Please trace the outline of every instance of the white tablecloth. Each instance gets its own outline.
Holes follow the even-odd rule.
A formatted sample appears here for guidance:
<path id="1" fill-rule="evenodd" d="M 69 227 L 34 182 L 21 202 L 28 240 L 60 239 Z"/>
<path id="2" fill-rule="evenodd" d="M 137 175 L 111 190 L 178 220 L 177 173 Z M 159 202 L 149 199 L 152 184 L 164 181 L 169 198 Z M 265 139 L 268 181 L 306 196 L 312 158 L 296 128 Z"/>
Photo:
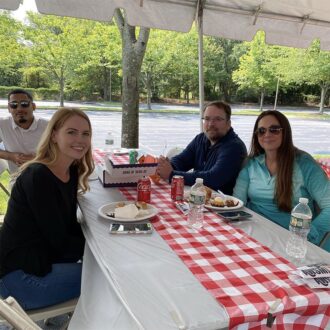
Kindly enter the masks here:
<path id="1" fill-rule="evenodd" d="M 229 318 L 226 312 L 197 280 L 156 232 L 151 235 L 136 236 L 130 235 L 112 235 L 108 233 L 109 221 L 97 215 L 97 211 L 100 206 L 110 202 L 124 199 L 116 188 L 104 188 L 96 181 L 91 183 L 91 191 L 80 199 L 80 205 L 86 222 L 82 224 L 87 243 L 85 251 L 83 267 L 82 293 L 70 324 L 69 329 L 148 329 L 152 330 L 189 329 L 219 329 L 228 327 Z M 250 235 L 279 254 L 285 257 L 285 246 L 288 236 L 288 231 L 252 212 L 254 216 L 252 221 L 241 222 L 236 224 Z M 305 264 L 325 261 L 329 261 L 329 254 L 310 243 Z"/>

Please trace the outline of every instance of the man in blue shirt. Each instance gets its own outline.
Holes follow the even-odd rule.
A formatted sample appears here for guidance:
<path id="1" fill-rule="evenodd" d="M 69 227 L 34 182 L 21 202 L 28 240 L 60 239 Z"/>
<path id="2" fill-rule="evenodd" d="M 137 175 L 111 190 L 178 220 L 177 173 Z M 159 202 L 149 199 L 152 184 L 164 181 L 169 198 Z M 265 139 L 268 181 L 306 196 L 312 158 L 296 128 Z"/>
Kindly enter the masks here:
<path id="1" fill-rule="evenodd" d="M 203 128 L 204 132 L 197 135 L 181 153 L 169 160 L 161 155 L 156 172 L 165 180 L 171 180 L 174 175 L 180 175 L 184 177 L 185 185 L 194 185 L 196 177 L 203 178 L 205 185 L 215 190 L 221 189 L 225 194 L 232 194 L 233 189 L 237 177 L 247 153 L 245 145 L 235 132 L 231 126 L 231 109 L 229 105 L 224 102 L 216 101 L 208 104 L 203 111 Z"/>

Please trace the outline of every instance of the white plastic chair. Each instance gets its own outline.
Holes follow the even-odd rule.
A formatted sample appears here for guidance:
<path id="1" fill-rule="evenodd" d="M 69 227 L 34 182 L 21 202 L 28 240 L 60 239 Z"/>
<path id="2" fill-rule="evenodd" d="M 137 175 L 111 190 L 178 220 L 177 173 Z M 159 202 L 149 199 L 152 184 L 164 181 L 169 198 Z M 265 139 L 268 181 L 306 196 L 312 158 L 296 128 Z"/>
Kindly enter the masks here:
<path id="1" fill-rule="evenodd" d="M 40 329 L 34 322 L 37 322 L 43 320 L 47 325 L 48 319 L 64 314 L 68 314 L 68 319 L 63 323 L 59 329 L 67 329 L 68 326 L 75 308 L 78 301 L 78 298 L 73 299 L 62 303 L 47 307 L 28 311 L 24 311 L 19 305 L 14 298 L 9 297 L 5 300 L 1 300 L 0 315 L 1 316 L 0 321 L 0 325 L 9 324 L 14 326 L 18 330 L 22 329 L 26 330 L 29 329 L 33 330 Z M 10 303 L 6 302 L 9 298 L 10 301 L 14 300 L 19 309 L 26 315 L 19 315 L 19 320 L 27 317 L 32 323 L 35 327 L 28 328 L 28 327 L 18 327 L 12 322 L 16 321 L 5 316 L 3 312 L 2 314 L 4 303 L 8 305 Z M 17 313 L 13 313 L 15 318 L 19 312 L 15 312 Z M 11 309 L 18 309 L 16 307 Z"/>
<path id="2" fill-rule="evenodd" d="M 3 321 L 18 330 L 37 330 L 42 329 L 35 324 L 32 320 L 20 306 L 17 302 L 13 297 L 9 297 L 4 300 L 0 300 L 0 315 Z"/>
<path id="3" fill-rule="evenodd" d="M 0 178 L 2 174 L 6 171 L 8 171 L 8 164 L 6 160 L 2 159 L 0 159 Z M 5 192 L 7 196 L 10 196 L 10 193 L 6 187 L 0 182 L 0 188 Z"/>

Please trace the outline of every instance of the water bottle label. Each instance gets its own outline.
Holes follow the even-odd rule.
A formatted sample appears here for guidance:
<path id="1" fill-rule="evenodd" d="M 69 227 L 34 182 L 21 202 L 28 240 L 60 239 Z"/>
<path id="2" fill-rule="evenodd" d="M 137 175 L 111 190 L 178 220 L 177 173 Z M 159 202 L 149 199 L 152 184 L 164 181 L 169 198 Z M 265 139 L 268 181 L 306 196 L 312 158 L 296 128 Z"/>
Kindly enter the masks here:
<path id="1" fill-rule="evenodd" d="M 105 142 L 106 145 L 113 145 L 114 144 L 114 140 L 112 139 L 106 139 Z"/>
<path id="2" fill-rule="evenodd" d="M 310 227 L 310 219 L 305 219 L 296 217 L 292 215 L 291 214 L 291 219 L 290 224 L 293 228 L 294 227 L 302 229 L 306 229 Z"/>
<path id="3" fill-rule="evenodd" d="M 191 193 L 190 195 L 189 202 L 195 205 L 201 205 L 205 203 L 205 195 L 203 194 L 195 194 Z"/>

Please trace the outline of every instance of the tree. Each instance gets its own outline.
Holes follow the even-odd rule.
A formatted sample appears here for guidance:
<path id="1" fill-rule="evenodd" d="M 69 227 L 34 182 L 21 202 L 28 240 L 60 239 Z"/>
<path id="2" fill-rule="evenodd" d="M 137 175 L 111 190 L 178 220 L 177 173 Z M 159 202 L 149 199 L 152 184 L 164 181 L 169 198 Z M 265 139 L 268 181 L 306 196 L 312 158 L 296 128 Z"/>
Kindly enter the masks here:
<path id="1" fill-rule="evenodd" d="M 119 86 L 118 85 L 119 78 L 118 73 L 121 66 L 121 41 L 119 32 L 115 25 L 111 23 L 89 22 L 92 25 L 89 33 L 83 41 L 83 47 L 81 50 L 81 55 L 83 58 L 83 63 L 75 70 L 70 82 L 70 87 L 72 91 L 79 91 L 83 90 L 88 96 L 92 96 L 95 91 L 102 96 L 104 100 L 111 100 L 113 85 Z M 113 83 L 116 78 L 116 84 Z"/>
<path id="2" fill-rule="evenodd" d="M 305 80 L 307 84 L 312 85 L 314 84 L 319 86 L 321 90 L 320 101 L 319 113 L 322 114 L 324 109 L 324 104 L 326 95 L 330 87 L 330 53 L 325 51 L 320 51 L 320 44 L 319 40 L 315 40 L 312 44 L 310 48 L 306 52 L 306 56 L 305 76 Z"/>
<path id="3" fill-rule="evenodd" d="M 232 96 L 237 88 L 237 85 L 233 82 L 232 75 L 233 71 L 237 70 L 239 66 L 239 60 L 245 51 L 245 47 L 242 47 L 242 42 L 221 38 L 209 37 L 205 38 L 204 47 L 204 55 L 205 59 L 204 63 L 205 77 L 205 85 L 210 87 L 212 91 L 211 93 L 213 97 L 216 92 L 216 87 L 219 91 L 218 98 L 224 99 L 225 101 L 230 102 Z"/>
<path id="4" fill-rule="evenodd" d="M 260 93 L 260 110 L 262 110 L 265 93 L 270 91 L 274 91 L 276 87 L 276 82 L 277 80 L 272 69 L 270 51 L 271 47 L 265 44 L 264 32 L 259 31 L 251 43 L 247 43 L 248 49 L 247 53 L 240 58 L 239 69 L 233 72 L 233 79 L 241 88 L 248 88 Z"/>
<path id="5" fill-rule="evenodd" d="M 144 86 L 146 90 L 147 96 L 147 105 L 149 110 L 151 110 L 151 100 L 153 95 L 157 94 L 160 86 L 161 82 L 165 75 L 165 68 L 164 61 L 171 37 L 170 36 L 171 33 L 167 31 L 157 30 L 152 30 L 148 43 L 148 46 L 145 54 L 141 71 L 141 81 Z"/>
<path id="6" fill-rule="evenodd" d="M 91 26 L 85 21 L 71 18 L 41 15 L 29 12 L 28 17 L 29 24 L 24 31 L 25 37 L 30 49 L 30 56 L 29 60 L 30 66 L 41 68 L 53 77 L 57 82 L 60 94 L 60 105 L 64 106 L 64 92 L 66 81 L 71 73 L 82 63 L 81 48 L 84 39 L 87 35 Z"/>
<path id="7" fill-rule="evenodd" d="M 24 58 L 25 46 L 21 41 L 21 37 L 20 33 L 21 29 L 21 24 L 13 19 L 7 12 L 3 12 L 5 13 L 0 14 L 0 43 L 1 47 L 0 56 L 0 85 L 5 85 L 9 86 L 18 85 L 21 83 L 21 74 L 20 69 L 24 63 Z"/>
<path id="8" fill-rule="evenodd" d="M 175 39 L 172 42 L 173 44 L 171 56 L 173 78 L 176 80 L 178 88 L 184 92 L 184 97 L 187 103 L 189 103 L 190 93 L 194 95 L 198 94 L 198 35 L 196 29 L 193 28 L 189 33 L 175 33 L 176 35 Z"/>
<path id="9" fill-rule="evenodd" d="M 121 35 L 122 43 L 122 116 L 122 132 L 121 141 L 123 147 L 136 148 L 139 146 L 139 80 L 143 58 L 145 53 L 148 41 L 150 29 L 142 27 L 138 29 L 136 27 L 128 25 L 126 14 L 119 9 L 116 9 L 115 14 L 115 20 Z"/>

